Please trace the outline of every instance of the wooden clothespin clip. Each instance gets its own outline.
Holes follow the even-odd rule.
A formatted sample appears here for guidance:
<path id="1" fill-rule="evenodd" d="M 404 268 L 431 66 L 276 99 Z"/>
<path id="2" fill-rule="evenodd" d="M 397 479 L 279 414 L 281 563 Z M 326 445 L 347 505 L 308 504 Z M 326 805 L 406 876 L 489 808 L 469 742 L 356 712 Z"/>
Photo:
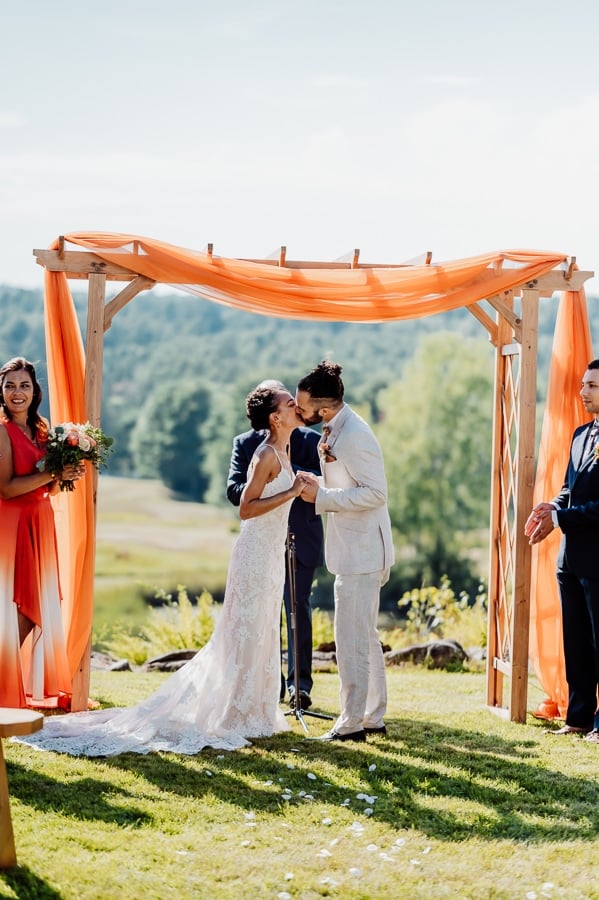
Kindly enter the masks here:
<path id="1" fill-rule="evenodd" d="M 64 258 L 65 240 L 64 235 L 60 235 L 58 239 L 58 255 L 59 259 L 63 259 Z"/>
<path id="2" fill-rule="evenodd" d="M 432 259 L 432 251 L 427 251 L 426 254 L 425 264 L 430 266 Z"/>
<path id="3" fill-rule="evenodd" d="M 281 267 L 285 267 L 286 259 L 286 246 L 281 245 L 279 253 L 279 266 Z"/>
<path id="4" fill-rule="evenodd" d="M 359 256 L 360 252 L 359 248 L 355 248 L 354 250 L 351 268 L 354 269 L 358 267 Z"/>
<path id="5" fill-rule="evenodd" d="M 565 280 L 568 281 L 571 279 L 572 275 L 576 262 L 576 256 L 571 256 L 569 262 L 567 271 L 564 274 Z"/>
<path id="6" fill-rule="evenodd" d="M 213 243 L 208 243 L 207 246 L 207 255 L 210 262 L 212 262 L 213 252 Z"/>

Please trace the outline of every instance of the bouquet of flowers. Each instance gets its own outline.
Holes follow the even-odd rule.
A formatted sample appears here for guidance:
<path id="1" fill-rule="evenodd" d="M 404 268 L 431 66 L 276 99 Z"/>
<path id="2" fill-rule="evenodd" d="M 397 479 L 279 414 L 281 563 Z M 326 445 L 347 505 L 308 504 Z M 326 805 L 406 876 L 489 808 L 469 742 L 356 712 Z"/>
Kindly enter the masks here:
<path id="1" fill-rule="evenodd" d="M 108 454 L 112 449 L 113 439 L 105 435 L 100 428 L 94 427 L 90 423 L 80 424 L 68 422 L 49 428 L 45 455 L 37 464 L 38 470 L 49 472 L 58 476 L 67 465 L 77 466 L 81 461 L 88 460 L 97 469 L 105 465 Z M 74 490 L 74 483 L 70 481 L 65 481 L 61 479 L 59 483 L 61 490 Z"/>

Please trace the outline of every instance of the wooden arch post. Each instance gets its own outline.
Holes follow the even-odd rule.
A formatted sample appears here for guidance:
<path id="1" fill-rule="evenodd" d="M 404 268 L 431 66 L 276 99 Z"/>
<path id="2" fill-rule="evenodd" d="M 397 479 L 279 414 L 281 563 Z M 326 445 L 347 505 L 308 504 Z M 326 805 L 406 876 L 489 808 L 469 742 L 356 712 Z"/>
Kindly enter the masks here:
<path id="1" fill-rule="evenodd" d="M 578 291 L 594 272 L 576 272 L 571 265 L 567 272 L 555 270 L 502 295 L 488 298 L 487 303 L 497 312 L 495 321 L 478 302 L 466 307 L 486 329 L 496 350 L 490 528 L 489 608 L 487 654 L 487 707 L 515 721 L 524 722 L 526 718 L 529 640 L 531 549 L 524 535 L 524 524 L 532 506 L 534 479 L 538 319 L 539 299 L 567 290 Z M 70 279 L 88 279 L 88 309 L 85 370 L 85 399 L 88 419 L 93 425 L 100 426 L 102 391 L 102 371 L 104 335 L 118 311 L 142 291 L 150 289 L 156 282 L 125 267 L 108 262 L 88 251 L 65 251 L 63 238 L 57 250 L 33 250 L 38 262 L 50 271 L 62 272 Z M 91 634 L 73 682 L 72 711 L 87 709 L 89 694 Z M 384 268 L 376 265 L 359 263 L 357 249 L 351 261 L 330 263 L 286 260 L 286 248 L 282 247 L 278 260 L 245 260 L 295 268 Z M 105 297 L 107 280 L 128 283 L 108 304 Z M 96 509 L 97 475 L 94 471 L 93 493 L 94 513 Z M 510 680 L 509 694 L 504 698 L 505 678 Z M 212 245 L 208 245 L 208 256 L 212 255 Z M 426 265 L 432 261 L 427 253 Z"/>
<path id="2" fill-rule="evenodd" d="M 527 693 L 529 672 L 529 630 L 532 550 L 524 533 L 524 526 L 533 505 L 536 440 L 537 344 L 539 300 L 565 288 L 565 272 L 552 272 L 526 284 L 502 298 L 490 298 L 489 302 L 497 311 L 496 327 L 488 328 L 496 350 L 490 524 L 490 559 L 487 651 L 487 706 L 493 711 L 513 721 L 526 722 Z M 579 290 L 593 272 L 568 272 L 567 290 Z M 514 300 L 520 298 L 520 312 L 516 314 Z M 503 682 L 509 678 L 509 689 Z"/>
<path id="3" fill-rule="evenodd" d="M 33 250 L 38 262 L 50 271 L 63 272 L 70 279 L 86 279 L 88 283 L 88 305 L 85 346 L 85 399 L 87 418 L 92 425 L 99 427 L 101 422 L 102 386 L 104 335 L 109 328 L 116 313 L 138 294 L 153 287 L 154 281 L 123 267 L 108 263 L 90 253 L 78 251 L 64 251 L 62 238 L 59 242 L 60 249 L 56 251 L 46 250 Z M 73 677 L 71 707 L 72 711 L 88 710 L 91 654 L 91 632 L 85 649 Z M 129 282 L 113 299 L 106 303 L 106 281 Z M 90 474 L 93 479 L 94 524 L 96 519 L 98 472 L 94 468 Z M 92 549 L 95 555 L 95 535 Z"/>

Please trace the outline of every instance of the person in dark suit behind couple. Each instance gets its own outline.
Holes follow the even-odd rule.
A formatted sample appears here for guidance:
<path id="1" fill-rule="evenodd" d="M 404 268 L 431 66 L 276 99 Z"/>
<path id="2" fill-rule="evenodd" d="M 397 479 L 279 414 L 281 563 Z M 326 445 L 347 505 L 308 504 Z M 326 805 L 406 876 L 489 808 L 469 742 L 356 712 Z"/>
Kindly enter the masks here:
<path id="1" fill-rule="evenodd" d="M 298 640 L 300 708 L 307 709 L 311 705 L 312 677 L 312 615 L 310 599 L 315 569 L 323 564 L 323 527 L 321 517 L 315 513 L 315 506 L 297 497 L 292 504 L 289 517 L 289 531 L 295 535 L 296 563 L 296 623 Z M 227 497 L 234 506 L 239 506 L 241 494 L 246 483 L 249 464 L 256 449 L 264 441 L 265 433 L 251 430 L 234 436 L 226 491 Z M 318 450 L 320 435 L 311 428 L 299 427 L 292 432 L 290 440 L 290 458 L 294 471 L 300 469 L 320 473 Z M 286 577 L 284 592 L 287 627 L 288 662 L 286 683 L 289 694 L 291 708 L 295 708 L 295 666 L 291 625 L 289 584 Z M 285 389 L 281 382 L 269 380 L 260 383 L 259 387 Z M 281 700 L 285 693 L 285 679 L 282 683 Z"/>
<path id="2" fill-rule="evenodd" d="M 565 667 L 569 698 L 565 725 L 551 734 L 587 733 L 585 740 L 599 744 L 599 708 L 596 701 L 599 679 L 599 366 L 599 358 L 589 363 L 583 377 L 580 395 L 586 411 L 594 415 L 594 420 L 577 428 L 573 434 L 568 465 L 562 490 L 552 501 L 539 503 L 532 511 L 524 528 L 531 544 L 540 543 L 556 526 L 563 532 L 557 563 L 557 577 L 561 601 Z"/>

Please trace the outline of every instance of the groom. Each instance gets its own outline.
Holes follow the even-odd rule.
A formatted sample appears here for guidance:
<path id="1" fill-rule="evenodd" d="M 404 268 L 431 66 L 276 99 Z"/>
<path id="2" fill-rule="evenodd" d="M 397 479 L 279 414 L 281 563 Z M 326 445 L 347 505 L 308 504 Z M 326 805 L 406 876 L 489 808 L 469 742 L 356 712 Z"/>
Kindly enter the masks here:
<path id="1" fill-rule="evenodd" d="M 387 699 L 384 658 L 377 630 L 377 623 L 381 586 L 388 580 L 390 567 L 394 561 L 392 536 L 387 504 L 387 487 L 382 454 L 379 444 L 368 424 L 345 403 L 341 365 L 323 361 L 299 382 L 296 394 L 296 404 L 301 417 L 307 425 L 323 422 L 323 438 L 320 445 L 322 480 L 312 477 L 302 496 L 314 502 L 317 513 L 327 512 L 325 555 L 327 567 L 335 574 L 334 593 L 335 610 L 334 627 L 340 684 L 340 714 L 332 730 L 319 739 L 326 741 L 364 741 L 366 734 L 386 734 L 384 719 Z"/>

